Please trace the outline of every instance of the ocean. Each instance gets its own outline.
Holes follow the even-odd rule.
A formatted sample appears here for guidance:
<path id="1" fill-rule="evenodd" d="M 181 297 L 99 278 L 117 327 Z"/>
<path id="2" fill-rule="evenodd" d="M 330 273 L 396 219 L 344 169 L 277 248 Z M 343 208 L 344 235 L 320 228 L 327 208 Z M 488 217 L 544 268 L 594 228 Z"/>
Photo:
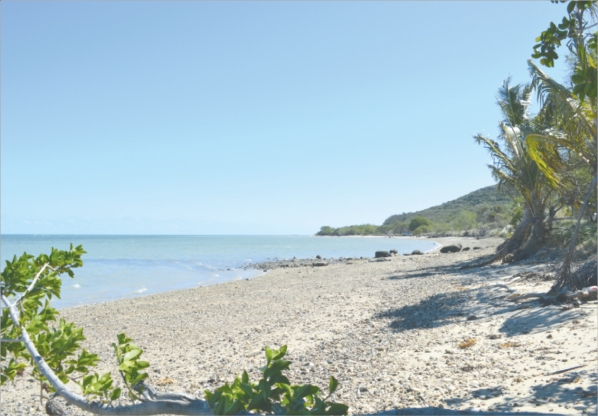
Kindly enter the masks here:
<path id="1" fill-rule="evenodd" d="M 58 309 L 195 287 L 260 276 L 262 271 L 243 267 L 249 264 L 266 261 L 299 258 L 313 258 L 318 254 L 324 258 L 353 257 L 373 257 L 375 251 L 395 249 L 400 253 L 409 253 L 417 248 L 423 252 L 434 249 L 437 243 L 422 239 L 392 239 L 381 237 L 367 237 L 263 236 L 219 236 L 75 235 L 2 235 L 0 241 L 0 256 L 3 270 L 6 261 L 25 252 L 34 255 L 50 252 L 52 247 L 68 251 L 70 244 L 81 245 L 88 252 L 83 256 L 84 266 L 75 270 L 74 280 L 64 274 L 61 298 L 52 300 L 52 305 Z"/>

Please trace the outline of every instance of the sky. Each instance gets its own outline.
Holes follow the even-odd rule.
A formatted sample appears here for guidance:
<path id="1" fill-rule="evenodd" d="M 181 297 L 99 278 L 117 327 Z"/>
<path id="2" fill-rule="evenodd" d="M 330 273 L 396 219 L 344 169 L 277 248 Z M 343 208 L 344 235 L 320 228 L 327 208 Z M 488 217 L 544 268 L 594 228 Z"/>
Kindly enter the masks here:
<path id="1" fill-rule="evenodd" d="M 496 138 L 500 113 L 495 96 L 504 79 L 511 76 L 514 83 L 530 82 L 527 66 L 536 37 L 553 21 L 561 21 L 567 6 L 546 1 L 305 2 L 1 2 L 1 234 L 315 234 L 323 225 L 380 224 L 390 215 L 429 208 L 495 183 L 486 165 L 492 161 L 486 151 L 472 140 L 477 132 Z M 546 71 L 559 81 L 566 75 L 562 58 L 556 68 Z"/>

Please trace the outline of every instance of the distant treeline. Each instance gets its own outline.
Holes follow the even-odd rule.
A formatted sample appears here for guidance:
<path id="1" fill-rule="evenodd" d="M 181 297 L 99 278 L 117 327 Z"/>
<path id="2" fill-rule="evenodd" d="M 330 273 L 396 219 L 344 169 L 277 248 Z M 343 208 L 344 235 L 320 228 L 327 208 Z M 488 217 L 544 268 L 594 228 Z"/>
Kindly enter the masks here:
<path id="1" fill-rule="evenodd" d="M 514 220 L 520 210 L 509 198 L 499 193 L 496 186 L 490 186 L 473 192 L 455 200 L 424 210 L 412 213 L 405 213 L 391 216 L 381 225 L 364 224 L 347 226 L 336 228 L 324 225 L 316 235 L 321 236 L 383 235 L 405 235 L 442 234 L 478 229 L 498 229 L 503 228 Z"/>

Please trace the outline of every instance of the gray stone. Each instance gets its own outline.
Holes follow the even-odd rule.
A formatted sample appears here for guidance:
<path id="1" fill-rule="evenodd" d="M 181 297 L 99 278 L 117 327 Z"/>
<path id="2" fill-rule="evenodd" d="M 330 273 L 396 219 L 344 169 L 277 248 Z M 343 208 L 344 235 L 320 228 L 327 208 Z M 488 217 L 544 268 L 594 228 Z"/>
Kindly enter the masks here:
<path id="1" fill-rule="evenodd" d="M 460 252 L 462 248 L 461 244 L 457 244 L 455 245 L 450 245 L 442 247 L 440 250 L 441 253 L 453 253 Z"/>
<path id="2" fill-rule="evenodd" d="M 423 255 L 423 253 L 419 250 L 415 250 L 410 254 L 415 255 Z"/>
<path id="3" fill-rule="evenodd" d="M 375 254 L 375 258 L 390 257 L 392 256 L 390 252 L 386 251 L 376 251 Z"/>

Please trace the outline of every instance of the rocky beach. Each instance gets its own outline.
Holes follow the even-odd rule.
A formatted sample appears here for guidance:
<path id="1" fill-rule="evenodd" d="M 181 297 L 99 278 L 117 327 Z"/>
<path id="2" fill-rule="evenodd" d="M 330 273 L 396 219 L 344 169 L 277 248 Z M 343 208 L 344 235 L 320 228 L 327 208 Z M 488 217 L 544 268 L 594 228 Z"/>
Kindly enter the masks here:
<path id="1" fill-rule="evenodd" d="M 145 350 L 144 358 L 151 363 L 149 383 L 164 391 L 175 391 L 203 397 L 203 390 L 214 390 L 246 369 L 252 380 L 258 379 L 258 369 L 265 362 L 263 347 L 289 346 L 287 356 L 292 363 L 289 376 L 292 383 L 314 383 L 326 391 L 329 375 L 338 379 L 340 385 L 332 400 L 350 405 L 349 414 L 457 414 L 473 412 L 535 414 L 596 414 L 597 356 L 597 301 L 584 302 L 579 308 L 564 309 L 559 305 L 544 305 L 532 297 L 515 303 L 513 295 L 548 291 L 555 264 L 530 262 L 464 269 L 460 267 L 492 254 L 502 239 L 438 238 L 440 245 L 460 244 L 471 250 L 444 254 L 437 249 L 424 255 L 396 256 L 377 259 L 315 259 L 279 264 L 259 265 L 269 272 L 256 278 L 62 310 L 60 315 L 85 329 L 85 348 L 101 357 L 98 373 L 110 371 L 119 383 L 111 343 L 123 331 Z M 39 402 L 39 386 L 28 371 L 1 389 L 1 415 L 46 414 Z M 71 415 L 84 414 L 77 408 L 66 406 Z"/>

